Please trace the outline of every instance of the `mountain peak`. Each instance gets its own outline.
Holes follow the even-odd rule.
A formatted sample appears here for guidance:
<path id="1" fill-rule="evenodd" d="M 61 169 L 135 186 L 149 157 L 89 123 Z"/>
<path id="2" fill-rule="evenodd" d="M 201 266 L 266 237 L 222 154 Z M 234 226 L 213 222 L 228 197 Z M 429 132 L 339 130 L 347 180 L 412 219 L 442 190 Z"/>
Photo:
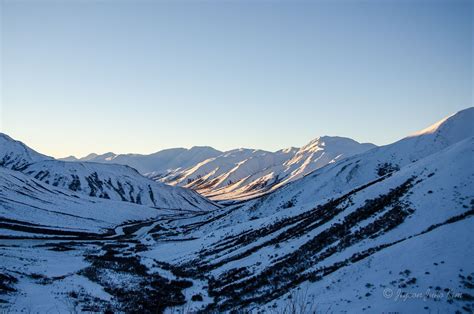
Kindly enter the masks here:
<path id="1" fill-rule="evenodd" d="M 217 151 L 219 151 L 210 146 L 193 146 L 188 150 L 192 151 L 190 150 L 202 150 Z"/>
<path id="2" fill-rule="evenodd" d="M 277 151 L 276 153 L 292 154 L 296 153 L 299 149 L 300 148 L 294 147 L 288 147 Z"/>
<path id="3" fill-rule="evenodd" d="M 322 150 L 330 149 L 334 149 L 349 148 L 356 147 L 362 145 L 366 146 L 375 147 L 375 144 L 365 143 L 360 143 L 350 138 L 337 136 L 326 136 L 317 137 L 301 148 L 300 151 L 309 152 L 314 152 Z"/>
<path id="4" fill-rule="evenodd" d="M 468 136 L 474 136 L 474 127 L 472 123 L 474 120 L 474 107 L 469 108 L 465 109 L 446 117 L 431 125 L 426 128 L 414 133 L 407 137 L 430 136 L 437 134 L 442 136 L 449 140 L 453 141 L 457 141 L 462 139 Z"/>
<path id="5" fill-rule="evenodd" d="M 72 155 L 69 156 L 60 158 L 57 158 L 57 160 L 66 161 L 78 161 L 79 159 Z"/>
<path id="6" fill-rule="evenodd" d="M 14 140 L 9 136 L 3 133 L 0 133 L 0 152 L 1 166 L 12 169 L 18 169 L 23 167 L 33 162 L 44 160 L 48 160 L 52 158 L 51 157 L 41 154 L 30 148 L 20 141 Z"/>

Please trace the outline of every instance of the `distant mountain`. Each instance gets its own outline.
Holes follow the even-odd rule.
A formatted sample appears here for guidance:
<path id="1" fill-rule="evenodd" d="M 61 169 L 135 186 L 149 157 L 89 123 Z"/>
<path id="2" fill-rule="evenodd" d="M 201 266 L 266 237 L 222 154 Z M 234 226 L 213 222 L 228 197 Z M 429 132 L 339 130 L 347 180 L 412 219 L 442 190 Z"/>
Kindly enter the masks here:
<path id="1" fill-rule="evenodd" d="M 186 210 L 207 210 L 217 208 L 214 204 L 193 191 L 178 187 L 174 187 L 154 181 L 140 174 L 134 169 L 128 166 L 112 164 L 102 164 L 94 162 L 71 162 L 56 160 L 36 152 L 20 142 L 12 139 L 4 134 L 0 134 L 0 166 L 21 172 L 47 184 L 77 192 L 89 196 L 122 201 L 162 208 Z"/>
<path id="2" fill-rule="evenodd" d="M 73 156 L 60 159 L 64 161 L 87 162 L 127 165 L 156 181 L 171 185 L 180 186 L 192 189 L 215 200 L 246 199 L 277 188 L 282 185 L 300 178 L 314 170 L 347 157 L 364 152 L 377 146 L 369 143 L 359 143 L 349 138 L 325 136 L 315 139 L 301 148 L 292 147 L 274 152 L 243 148 L 222 152 L 210 147 L 194 147 L 190 149 L 178 148 L 164 150 L 150 155 L 130 154 L 122 154 L 118 155 L 111 152 L 100 155 L 93 153 L 79 159 Z"/>
<path id="3" fill-rule="evenodd" d="M 71 156 L 60 158 L 58 158 L 58 160 L 63 161 L 79 161 L 79 159 L 72 155 Z"/>
<path id="4" fill-rule="evenodd" d="M 222 152 L 210 147 L 201 147 L 195 146 L 190 149 L 180 148 L 167 149 L 149 155 L 137 154 L 116 154 L 111 152 L 100 155 L 93 153 L 79 159 L 73 156 L 66 157 L 58 160 L 69 161 L 84 161 L 102 163 L 125 165 L 132 167 L 139 171 L 140 173 L 153 175 L 160 174 L 164 174 L 171 170 L 175 170 L 181 168 L 189 167 L 204 160 L 220 155 Z"/>
<path id="5" fill-rule="evenodd" d="M 333 163 L 341 159 L 370 150 L 376 146 L 368 143 L 362 144 L 348 138 L 324 136 L 315 139 L 301 148 L 290 148 L 273 152 L 257 150 L 243 149 L 230 151 L 214 158 L 211 158 L 189 168 L 170 172 L 165 176 L 155 176 L 154 179 L 173 185 L 179 185 L 193 189 L 204 195 L 216 199 L 242 199 L 257 195 L 277 188 L 282 185 L 300 178 L 309 173 L 328 164 Z"/>

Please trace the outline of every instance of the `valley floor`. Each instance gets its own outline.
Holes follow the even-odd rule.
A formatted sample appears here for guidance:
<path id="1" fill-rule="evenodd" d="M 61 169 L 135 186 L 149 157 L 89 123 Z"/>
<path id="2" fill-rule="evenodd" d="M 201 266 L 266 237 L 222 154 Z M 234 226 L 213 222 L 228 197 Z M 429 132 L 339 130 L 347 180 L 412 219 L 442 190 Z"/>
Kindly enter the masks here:
<path id="1" fill-rule="evenodd" d="M 203 246 L 202 239 L 188 237 L 197 226 L 195 221 L 202 221 L 199 214 L 180 214 L 123 225 L 115 228 L 114 232 L 95 239 L 0 239 L 1 280 L 0 293 L 1 302 L 0 307 L 3 312 L 47 313 L 106 312 L 169 312 L 186 313 L 200 311 L 226 311 L 215 307 L 215 299 L 209 295 L 209 274 L 186 274 L 185 268 L 175 267 L 194 248 Z M 474 217 L 469 215 L 448 225 L 439 226 L 428 232 L 394 244 L 374 254 L 324 275 L 320 280 L 305 282 L 271 301 L 247 306 L 245 311 L 276 313 L 289 313 L 292 309 L 297 313 L 351 313 L 355 312 L 444 313 L 457 311 L 469 313 L 473 310 L 474 269 L 472 262 L 465 256 L 474 256 L 474 249 L 468 232 L 474 221 Z M 446 246 L 447 241 L 458 245 Z M 272 261 L 272 254 L 268 254 L 268 261 Z"/>

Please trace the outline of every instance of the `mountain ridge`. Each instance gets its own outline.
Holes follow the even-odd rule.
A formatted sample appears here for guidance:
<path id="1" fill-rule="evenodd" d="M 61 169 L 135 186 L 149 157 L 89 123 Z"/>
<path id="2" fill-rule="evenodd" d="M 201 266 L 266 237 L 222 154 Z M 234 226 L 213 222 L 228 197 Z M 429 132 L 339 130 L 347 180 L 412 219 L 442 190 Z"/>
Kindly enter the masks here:
<path id="1" fill-rule="evenodd" d="M 31 149 L 23 143 L 15 140 L 4 134 L 0 134 L 0 167 L 21 172 L 35 179 L 52 186 L 59 187 L 89 196 L 107 199 L 111 199 L 162 208 L 174 209 L 179 208 L 186 210 L 203 210 L 216 209 L 217 205 L 193 191 L 178 187 L 173 187 L 150 179 L 140 174 L 136 169 L 126 165 L 110 164 L 91 162 L 83 162 L 61 161 L 41 154 Z"/>
<path id="2" fill-rule="evenodd" d="M 276 188 L 282 184 L 295 180 L 310 172 L 327 164 L 352 155 L 372 148 L 377 146 L 370 143 L 361 143 L 346 137 L 325 135 L 315 138 L 300 148 L 293 147 L 285 148 L 273 152 L 260 149 L 246 148 L 237 148 L 222 152 L 207 146 L 195 146 L 190 149 L 178 148 L 166 149 L 149 155 L 133 154 L 121 154 L 107 153 L 100 155 L 92 153 L 82 158 L 68 157 L 63 160 L 123 164 L 135 168 L 141 173 L 159 182 L 177 186 L 181 186 L 195 190 L 202 194 L 218 200 L 227 199 L 241 199 L 251 197 Z"/>
<path id="3" fill-rule="evenodd" d="M 244 199 L 257 196 L 262 193 L 274 190 L 284 184 L 298 179 L 314 170 L 341 159 L 372 149 L 377 146 L 370 143 L 359 143 L 352 139 L 341 137 L 324 136 L 315 138 L 307 144 L 300 148 L 292 148 L 279 150 L 273 153 L 259 150 L 234 150 L 212 159 L 207 160 L 191 168 L 176 171 L 164 176 L 154 176 L 155 180 L 174 185 L 178 185 L 193 189 L 215 200 Z M 241 156 L 236 154 L 241 152 Z"/>

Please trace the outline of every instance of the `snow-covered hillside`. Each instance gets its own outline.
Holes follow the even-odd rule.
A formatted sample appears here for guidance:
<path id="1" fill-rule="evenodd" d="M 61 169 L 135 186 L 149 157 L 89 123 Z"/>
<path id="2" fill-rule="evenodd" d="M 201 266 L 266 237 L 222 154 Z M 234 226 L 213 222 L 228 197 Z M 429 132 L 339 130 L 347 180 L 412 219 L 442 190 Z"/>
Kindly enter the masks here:
<path id="1" fill-rule="evenodd" d="M 338 312 L 350 309 L 356 312 L 367 310 L 382 312 L 396 308 L 405 312 L 420 312 L 427 308 L 435 311 L 452 312 L 466 308 L 472 310 L 470 286 L 474 269 L 471 261 L 474 257 L 474 245 L 469 235 L 474 222 L 474 170 L 471 163 L 474 150 L 474 137 L 470 137 L 388 175 L 331 198 L 307 197 L 304 203 L 293 199 L 290 195 L 278 194 L 280 203 L 278 211 L 274 212 L 275 202 L 235 205 L 206 218 L 179 225 L 181 233 L 176 233 L 176 239 L 189 239 L 185 247 L 175 248 L 169 245 L 158 244 L 151 250 L 142 254 L 147 257 L 157 258 L 173 266 L 175 273 L 199 278 L 202 273 L 209 283 L 208 294 L 216 299 L 208 309 L 227 310 L 238 308 L 271 311 L 275 305 L 279 310 L 289 304 L 288 296 L 307 298 L 316 308 Z M 395 295 L 399 290 L 405 293 L 437 292 L 438 286 L 446 295 L 440 301 L 422 298 L 396 303 Z M 458 297 L 446 298 L 447 291 L 457 293 Z"/>
<path id="2" fill-rule="evenodd" d="M 293 156 L 295 149 L 282 150 L 274 153 L 262 150 L 242 149 L 236 149 L 224 153 L 214 158 L 208 159 L 198 164 L 186 169 L 172 173 L 165 177 L 159 180 L 170 184 L 187 186 L 201 191 L 206 190 L 210 191 L 231 185 L 264 169 L 277 165 L 281 165 Z"/>
<path id="3" fill-rule="evenodd" d="M 159 243 L 149 251 L 142 254 L 148 258 L 168 255 L 160 259 L 175 273 L 205 280 L 209 283 L 207 295 L 215 299 L 206 310 L 222 310 L 240 309 L 270 312 L 290 306 L 301 306 L 301 299 L 322 311 L 385 312 L 395 310 L 405 312 L 421 312 L 425 310 L 437 312 L 474 311 L 472 291 L 474 268 L 471 262 L 474 258 L 474 246 L 470 234 L 474 221 L 474 135 L 472 130 L 474 109 L 470 108 L 453 115 L 425 131 L 391 144 L 325 167 L 274 192 L 254 200 L 233 205 L 187 222 L 179 221 L 176 225 L 175 239 L 188 240 L 186 245 L 178 248 Z"/>
<path id="4" fill-rule="evenodd" d="M 140 204 L 161 208 L 167 208 L 189 210 L 212 209 L 216 208 L 214 204 L 201 196 L 194 191 L 178 187 L 174 187 L 151 180 L 141 175 L 133 168 L 126 166 L 110 164 L 104 164 L 85 162 L 66 162 L 54 160 L 48 160 L 31 164 L 23 169 L 24 173 L 46 183 L 82 193 L 86 195 L 109 199 L 118 200 Z"/>
<path id="5" fill-rule="evenodd" d="M 442 120 L 427 128 L 428 131 L 419 132 L 418 135 L 411 135 L 392 144 L 372 149 L 364 153 L 347 158 L 319 169 L 292 183 L 284 186 L 272 193 L 251 201 L 247 204 L 255 204 L 255 208 L 259 208 L 259 203 L 264 203 L 266 208 L 273 208 L 272 212 L 277 212 L 282 205 L 282 199 L 291 200 L 292 204 L 304 205 L 307 199 L 311 200 L 328 198 L 336 196 L 373 181 L 387 174 L 398 170 L 411 163 L 424 158 L 454 144 L 463 139 L 474 136 L 474 127 L 472 127 L 474 119 L 474 108 L 469 108 Z M 265 211 L 262 215 L 268 215 Z"/>
<path id="6" fill-rule="evenodd" d="M 275 189 L 282 185 L 300 178 L 309 173 L 326 165 L 347 157 L 361 153 L 375 147 L 373 144 L 361 144 L 349 138 L 324 136 L 315 139 L 300 149 L 294 148 L 283 149 L 276 152 L 270 152 L 258 150 L 240 149 L 227 152 L 217 157 L 206 160 L 190 168 L 172 172 L 166 176 L 153 178 L 169 184 L 184 186 L 195 190 L 202 194 L 217 200 L 243 199 L 255 196 Z"/>
<path id="7" fill-rule="evenodd" d="M 3 134 L 0 138 L 0 156 L 4 156 L 2 166 L 12 169 L 17 170 L 49 185 L 66 189 L 82 194 L 94 197 L 123 201 L 161 208 L 188 210 L 211 210 L 217 208 L 214 204 L 194 191 L 178 187 L 174 187 L 151 180 L 141 175 L 134 169 L 127 166 L 111 164 L 104 164 L 89 162 L 70 162 L 55 160 L 35 152 L 22 143 L 14 140 Z"/>
<path id="8" fill-rule="evenodd" d="M 15 170 L 20 170 L 29 164 L 39 161 L 46 160 L 51 160 L 52 158 L 41 154 L 26 146 L 26 145 L 19 141 L 14 140 L 6 134 L 0 133 L 0 167 L 3 167 Z"/>
<path id="9" fill-rule="evenodd" d="M 0 313 L 47 313 L 53 311 L 61 313 L 94 312 L 104 312 L 107 307 L 104 302 L 114 303 L 110 288 L 116 283 L 125 280 L 122 287 L 133 287 L 140 282 L 140 288 L 133 295 L 147 296 L 147 292 L 156 293 L 158 283 L 163 301 L 158 300 L 160 304 L 172 304 L 179 301 L 180 288 L 174 286 L 178 281 L 172 284 L 165 278 L 155 274 L 146 275 L 137 257 L 123 256 L 117 260 L 109 257 L 101 262 L 93 257 L 109 246 L 127 247 L 130 243 L 134 248 L 134 254 L 144 246 L 135 238 L 161 221 L 166 221 L 172 217 L 176 219 L 200 214 L 194 211 L 159 209 L 132 203 L 92 197 L 46 184 L 20 172 L 0 167 Z M 110 276 L 108 282 L 101 285 L 92 280 L 100 274 L 94 272 L 95 265 L 101 263 Z M 137 282 L 128 272 L 132 272 L 140 270 L 141 281 Z M 79 305 L 78 299 L 88 299 Z M 154 312 L 160 312 L 159 308 L 155 307 Z M 133 310 L 139 310 L 138 306 Z"/>
<path id="10" fill-rule="evenodd" d="M 161 213 L 168 213 L 153 208 L 124 202 L 97 199 L 46 184 L 22 173 L 4 168 L 0 168 L 0 236 L 24 237 L 53 236 L 67 236 L 71 237 L 83 235 L 107 233 L 112 228 L 127 221 L 142 220 L 156 217 Z"/>
<path id="11" fill-rule="evenodd" d="M 330 163 L 259 197 L 207 211 L 160 210 L 147 206 L 95 197 L 73 191 L 60 179 L 76 171 L 86 177 L 97 165 L 110 167 L 110 172 L 104 170 L 102 182 L 106 182 L 109 172 L 124 178 L 132 175 L 133 169 L 117 172 L 116 166 L 93 163 L 62 163 L 62 169 L 52 160 L 34 162 L 21 172 L 0 167 L 0 301 L 0 309 L 9 312 L 130 312 L 151 313 L 239 311 L 253 313 L 329 313 L 352 312 L 451 313 L 474 312 L 474 244 L 470 236 L 474 223 L 474 108 L 469 108 L 446 118 L 426 129 L 387 146 L 379 147 Z M 267 152 L 242 150 L 230 154 L 259 156 L 253 163 L 257 168 Z M 320 146 L 319 142 L 307 147 L 308 151 Z M 54 170 L 43 178 L 34 176 Z M 291 149 L 284 153 L 297 156 Z M 82 170 L 69 165 L 83 165 Z"/>

